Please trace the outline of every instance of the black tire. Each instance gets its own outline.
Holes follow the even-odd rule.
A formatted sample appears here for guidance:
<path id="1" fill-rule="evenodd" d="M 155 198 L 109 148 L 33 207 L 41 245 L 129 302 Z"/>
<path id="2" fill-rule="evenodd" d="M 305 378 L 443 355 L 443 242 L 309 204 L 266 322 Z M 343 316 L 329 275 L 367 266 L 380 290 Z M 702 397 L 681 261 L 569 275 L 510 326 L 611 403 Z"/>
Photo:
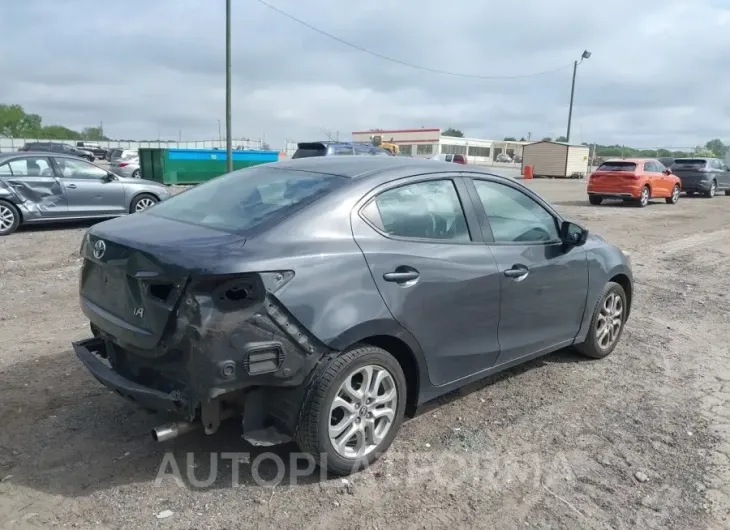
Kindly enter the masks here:
<path id="1" fill-rule="evenodd" d="M 679 185 L 675 185 L 672 190 L 672 195 L 669 197 L 665 199 L 667 204 L 675 204 L 678 202 L 680 194 L 680 189 Z"/>
<path id="2" fill-rule="evenodd" d="M 726 190 L 724 191 L 726 192 L 724 192 L 726 196 L 730 196 L 730 189 Z"/>
<path id="3" fill-rule="evenodd" d="M 714 198 L 716 194 L 717 183 L 713 180 L 711 184 L 711 189 L 703 193 L 706 198 Z"/>
<path id="4" fill-rule="evenodd" d="M 1 200 L 0 201 L 0 216 L 3 216 L 0 220 L 0 236 L 4 236 L 9 235 L 15 232 L 20 224 L 21 219 L 21 215 L 16 206 L 11 203 Z"/>
<path id="5" fill-rule="evenodd" d="M 605 287 L 594 310 L 592 317 L 589 331 L 585 341 L 581 344 L 577 345 L 576 349 L 584 356 L 595 359 L 601 359 L 606 357 L 614 350 L 620 339 L 624 329 L 628 308 L 626 293 L 620 284 L 613 282 L 608 282 Z M 622 305 L 622 315 L 619 329 L 615 334 L 611 342 L 604 347 L 600 346 L 598 329 L 599 325 L 599 319 L 602 318 L 602 310 L 607 300 L 612 294 L 620 297 Z"/>
<path id="6" fill-rule="evenodd" d="M 589 203 L 592 205 L 599 205 L 602 203 L 603 199 L 602 197 L 594 196 L 589 196 Z"/>
<path id="7" fill-rule="evenodd" d="M 132 178 L 139 179 L 141 178 L 141 174 L 139 168 L 132 173 Z"/>
<path id="8" fill-rule="evenodd" d="M 348 475 L 365 468 L 373 463 L 388 449 L 399 430 L 404 417 L 407 393 L 406 380 L 400 365 L 386 350 L 368 345 L 358 345 L 336 357 L 332 358 L 311 383 L 300 414 L 295 439 L 302 451 L 310 455 L 318 465 L 325 465 L 327 472 L 337 475 Z M 362 458 L 348 458 L 340 454 L 333 446 L 329 436 L 332 404 L 343 382 L 349 377 L 353 377 L 357 370 L 369 365 L 376 365 L 388 371 L 392 377 L 397 395 L 396 409 L 392 423 L 384 438 L 376 448 Z"/>
<path id="9" fill-rule="evenodd" d="M 130 212 L 131 214 L 143 211 L 149 207 L 159 202 L 158 198 L 150 194 L 146 193 L 142 193 L 134 198 L 130 206 Z M 151 205 L 144 208 L 140 208 L 140 204 L 146 204 L 151 201 Z"/>
<path id="10" fill-rule="evenodd" d="M 642 190 L 640 198 L 636 200 L 636 205 L 643 208 L 647 206 L 651 197 L 651 191 L 649 186 L 645 186 Z"/>

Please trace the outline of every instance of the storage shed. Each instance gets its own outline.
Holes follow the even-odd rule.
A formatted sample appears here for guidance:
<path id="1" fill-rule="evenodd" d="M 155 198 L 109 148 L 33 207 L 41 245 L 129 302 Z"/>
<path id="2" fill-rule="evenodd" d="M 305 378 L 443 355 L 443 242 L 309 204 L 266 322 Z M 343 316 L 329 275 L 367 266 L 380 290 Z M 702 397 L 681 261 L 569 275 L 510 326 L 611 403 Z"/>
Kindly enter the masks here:
<path id="1" fill-rule="evenodd" d="M 546 141 L 540 141 L 523 146 L 522 170 L 527 165 L 533 166 L 533 176 L 538 177 L 558 177 L 583 178 L 587 175 L 590 151 L 589 146 L 575 145 L 560 142 Z"/>

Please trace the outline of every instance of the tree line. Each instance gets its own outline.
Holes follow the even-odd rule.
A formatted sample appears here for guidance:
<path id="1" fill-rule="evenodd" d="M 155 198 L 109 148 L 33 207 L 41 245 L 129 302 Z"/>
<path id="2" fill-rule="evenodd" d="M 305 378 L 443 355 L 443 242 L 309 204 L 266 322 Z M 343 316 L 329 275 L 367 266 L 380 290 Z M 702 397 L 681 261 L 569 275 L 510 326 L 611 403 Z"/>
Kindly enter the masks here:
<path id="1" fill-rule="evenodd" d="M 80 132 L 61 125 L 44 125 L 40 115 L 33 113 L 27 113 L 21 105 L 15 104 L 0 104 L 0 134 L 14 138 L 32 138 L 54 140 L 90 140 L 97 141 L 110 139 L 103 135 L 103 127 L 86 127 Z"/>
<path id="2" fill-rule="evenodd" d="M 617 144 L 610 145 L 594 144 L 583 142 L 582 145 L 590 147 L 593 151 L 592 155 L 599 158 L 614 157 L 657 158 L 663 157 L 682 158 L 695 156 L 725 158 L 730 151 L 730 145 L 725 144 L 719 139 L 713 139 L 703 145 L 697 146 L 690 150 L 652 149 L 643 149 Z M 442 132 L 442 136 L 464 137 L 461 130 L 450 128 Z M 554 139 L 550 137 L 544 137 L 541 141 L 568 142 L 564 135 Z M 508 136 L 503 141 L 527 141 L 524 136 L 520 138 Z"/>

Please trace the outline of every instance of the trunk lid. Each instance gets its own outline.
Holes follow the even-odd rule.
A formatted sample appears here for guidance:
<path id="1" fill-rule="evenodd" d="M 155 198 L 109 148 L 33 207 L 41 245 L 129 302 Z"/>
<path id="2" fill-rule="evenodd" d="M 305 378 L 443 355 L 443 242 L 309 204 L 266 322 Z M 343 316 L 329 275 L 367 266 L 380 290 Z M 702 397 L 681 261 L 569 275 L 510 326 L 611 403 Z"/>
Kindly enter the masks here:
<path id="1" fill-rule="evenodd" d="M 672 172 L 676 175 L 683 181 L 689 182 L 705 180 L 709 176 L 709 172 L 706 171 L 707 165 L 707 161 L 703 159 L 676 159 L 671 168 Z"/>
<path id="2" fill-rule="evenodd" d="M 178 306 L 190 277 L 216 273 L 232 258 L 240 255 L 240 250 L 247 239 L 241 236 L 145 214 L 135 214 L 130 216 L 101 223 L 91 228 L 84 240 L 81 251 L 84 261 L 80 281 L 81 307 L 93 326 L 111 335 L 123 346 L 141 350 L 151 356 L 161 353 L 155 350 L 164 338 L 166 331 L 174 325 Z"/>

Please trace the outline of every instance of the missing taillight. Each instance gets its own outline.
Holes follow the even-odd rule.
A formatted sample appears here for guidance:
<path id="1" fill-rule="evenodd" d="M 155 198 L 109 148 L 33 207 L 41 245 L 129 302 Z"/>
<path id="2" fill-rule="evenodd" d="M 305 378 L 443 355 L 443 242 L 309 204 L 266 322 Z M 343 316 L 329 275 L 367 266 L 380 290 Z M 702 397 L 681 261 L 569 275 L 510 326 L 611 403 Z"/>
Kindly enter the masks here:
<path id="1" fill-rule="evenodd" d="M 249 297 L 249 291 L 248 286 L 234 286 L 224 291 L 223 295 L 227 300 L 235 302 L 244 300 Z"/>
<path id="2" fill-rule="evenodd" d="M 148 292 L 150 296 L 158 299 L 162 301 L 167 301 L 168 298 L 174 287 L 173 284 L 150 284 Z"/>

